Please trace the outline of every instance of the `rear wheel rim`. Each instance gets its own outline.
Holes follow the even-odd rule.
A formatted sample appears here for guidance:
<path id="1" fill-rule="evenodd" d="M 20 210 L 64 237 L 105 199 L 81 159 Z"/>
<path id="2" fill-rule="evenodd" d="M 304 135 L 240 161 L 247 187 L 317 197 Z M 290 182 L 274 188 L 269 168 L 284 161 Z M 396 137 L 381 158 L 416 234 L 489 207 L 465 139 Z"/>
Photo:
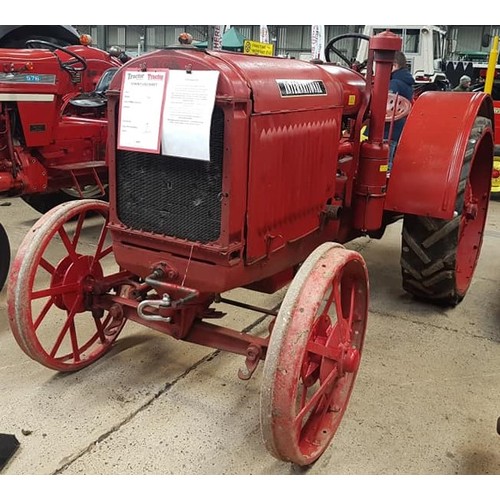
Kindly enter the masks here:
<path id="1" fill-rule="evenodd" d="M 487 171 L 480 168 L 475 162 L 481 161 L 482 150 L 475 149 L 471 162 L 470 172 L 467 178 L 463 196 L 463 207 L 461 211 L 459 226 L 455 269 L 457 293 L 461 296 L 465 295 L 473 276 L 480 253 L 486 221 L 489 202 L 491 178 Z"/>

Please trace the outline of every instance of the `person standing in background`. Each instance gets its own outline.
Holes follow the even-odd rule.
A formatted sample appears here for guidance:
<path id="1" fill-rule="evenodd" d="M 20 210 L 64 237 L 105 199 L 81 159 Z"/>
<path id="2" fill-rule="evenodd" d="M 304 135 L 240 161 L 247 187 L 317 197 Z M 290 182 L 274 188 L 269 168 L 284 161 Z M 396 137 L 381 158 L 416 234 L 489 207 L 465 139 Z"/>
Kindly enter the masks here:
<path id="1" fill-rule="evenodd" d="M 413 98 L 414 92 L 413 88 L 415 81 L 407 66 L 407 59 L 403 52 L 397 51 L 395 54 L 394 59 L 389 87 L 389 92 L 400 95 L 413 103 Z M 389 144 L 389 150 L 388 171 L 391 171 L 394 155 L 406 120 L 406 116 L 394 122 L 391 136 Z M 385 139 L 389 138 L 390 123 L 386 123 L 385 130 Z"/>
<path id="2" fill-rule="evenodd" d="M 454 88 L 453 91 L 456 92 L 468 92 L 472 90 L 470 89 L 471 83 L 471 79 L 468 75 L 464 75 L 460 78 L 459 85 Z"/>

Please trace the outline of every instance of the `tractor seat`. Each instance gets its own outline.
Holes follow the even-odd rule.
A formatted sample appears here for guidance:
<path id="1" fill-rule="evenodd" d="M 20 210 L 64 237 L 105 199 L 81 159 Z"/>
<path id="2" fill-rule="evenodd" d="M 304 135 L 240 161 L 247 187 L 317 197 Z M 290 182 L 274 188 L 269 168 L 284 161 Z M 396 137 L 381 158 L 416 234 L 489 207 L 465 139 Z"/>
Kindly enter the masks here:
<path id="1" fill-rule="evenodd" d="M 96 108 L 103 107 L 107 104 L 107 100 L 103 95 L 99 96 L 95 92 L 91 93 L 84 93 L 80 94 L 76 97 L 70 100 L 70 104 L 77 107 L 82 108 Z"/>
<path id="2" fill-rule="evenodd" d="M 106 106 L 107 102 L 107 98 L 105 96 L 105 92 L 108 90 L 110 83 L 118 68 L 113 67 L 106 70 L 102 75 L 94 91 L 89 93 L 82 93 L 69 100 L 71 105 L 81 108 L 100 108 Z"/>

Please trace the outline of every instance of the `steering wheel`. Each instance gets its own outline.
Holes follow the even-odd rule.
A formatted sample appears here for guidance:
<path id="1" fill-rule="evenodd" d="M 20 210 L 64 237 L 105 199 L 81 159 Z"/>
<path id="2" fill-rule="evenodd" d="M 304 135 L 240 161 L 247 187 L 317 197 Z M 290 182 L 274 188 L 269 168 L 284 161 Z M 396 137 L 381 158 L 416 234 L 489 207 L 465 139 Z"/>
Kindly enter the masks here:
<path id="1" fill-rule="evenodd" d="M 335 37 L 330 40 L 325 47 L 325 58 L 327 62 L 331 62 L 330 52 L 334 53 L 346 63 L 348 67 L 360 71 L 366 67 L 367 60 L 360 63 L 355 63 L 355 64 L 351 61 L 334 46 L 338 41 L 349 38 L 350 39 L 359 39 L 369 41 L 370 37 L 366 35 L 358 33 L 346 33 Z"/>
<path id="2" fill-rule="evenodd" d="M 37 40 L 34 39 L 26 41 L 25 46 L 28 48 L 38 48 L 34 45 L 40 45 L 59 50 L 74 58 L 64 62 L 58 60 L 62 68 L 68 71 L 81 72 L 85 71 L 87 69 L 87 65 L 86 61 L 82 57 L 71 51 L 54 43 L 43 40 Z"/>
<path id="3" fill-rule="evenodd" d="M 407 116 L 410 112 L 412 108 L 412 103 L 406 98 L 398 94 L 395 94 L 390 92 L 387 100 L 385 121 L 389 122 L 393 120 L 396 121 L 401 119 Z"/>

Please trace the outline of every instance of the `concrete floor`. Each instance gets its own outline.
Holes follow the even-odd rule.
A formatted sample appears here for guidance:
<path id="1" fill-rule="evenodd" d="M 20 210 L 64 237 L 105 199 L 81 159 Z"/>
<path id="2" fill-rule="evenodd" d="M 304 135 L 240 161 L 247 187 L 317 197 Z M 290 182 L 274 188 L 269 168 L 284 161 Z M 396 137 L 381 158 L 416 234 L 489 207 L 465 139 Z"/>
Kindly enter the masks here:
<path id="1" fill-rule="evenodd" d="M 496 433 L 496 422 L 500 412 L 500 251 L 500 202 L 491 203 L 481 258 L 468 295 L 457 308 L 444 310 L 415 301 L 401 289 L 399 262 L 401 223 L 390 226 L 382 240 L 358 239 L 347 246 L 362 252 L 369 268 L 371 292 L 370 312 L 363 358 L 351 400 L 340 427 L 328 450 L 313 466 L 303 469 L 275 460 L 267 452 L 261 440 L 259 424 L 259 395 L 262 366 L 248 383 L 236 378 L 244 359 L 234 355 L 180 342 L 135 324 L 128 324 L 110 353 L 90 367 L 73 374 L 58 374 L 31 360 L 20 350 L 10 331 L 7 318 L 5 291 L 0 294 L 0 433 L 15 434 L 21 444 L 2 474 L 252 474 L 264 475 L 325 474 L 500 474 L 500 437 Z M 0 219 L 5 226 L 15 250 L 39 214 L 15 198 L 9 207 L 0 206 Z M 256 314 L 227 307 L 228 315 L 220 324 L 242 329 L 257 322 L 254 332 L 267 328 L 267 320 Z M 267 296 L 237 289 L 230 295 L 266 307 L 276 306 L 284 293 Z"/>

